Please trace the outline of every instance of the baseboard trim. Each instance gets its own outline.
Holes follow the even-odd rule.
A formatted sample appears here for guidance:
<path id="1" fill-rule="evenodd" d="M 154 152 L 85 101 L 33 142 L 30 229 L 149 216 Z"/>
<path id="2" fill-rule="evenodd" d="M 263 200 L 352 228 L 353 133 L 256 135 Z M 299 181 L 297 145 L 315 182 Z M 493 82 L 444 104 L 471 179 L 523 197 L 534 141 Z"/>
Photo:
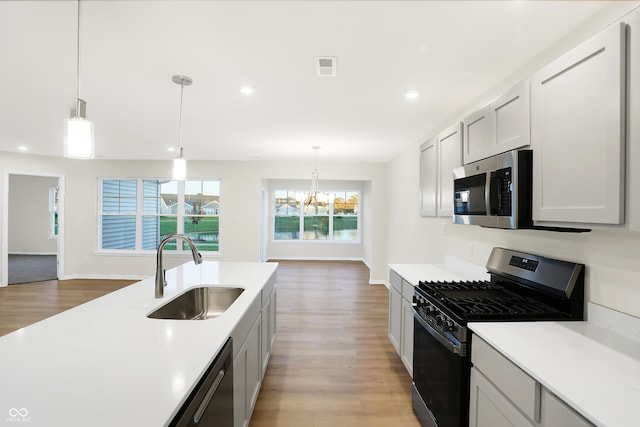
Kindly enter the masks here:
<path id="1" fill-rule="evenodd" d="M 13 252 L 8 252 L 8 255 L 30 255 L 34 256 L 39 255 L 45 255 L 49 256 L 53 255 L 57 255 L 57 252 L 27 252 L 11 251 Z"/>

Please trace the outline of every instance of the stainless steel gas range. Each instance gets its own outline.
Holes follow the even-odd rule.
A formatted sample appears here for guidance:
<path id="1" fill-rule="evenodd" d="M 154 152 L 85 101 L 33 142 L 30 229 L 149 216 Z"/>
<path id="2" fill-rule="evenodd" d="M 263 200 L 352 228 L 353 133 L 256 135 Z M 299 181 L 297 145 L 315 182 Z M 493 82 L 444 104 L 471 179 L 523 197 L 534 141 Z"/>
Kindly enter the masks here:
<path id="1" fill-rule="evenodd" d="M 421 281 L 414 291 L 414 330 L 413 385 L 412 395 L 414 411 L 424 427 L 460 427 L 468 425 L 470 358 L 471 331 L 467 328 L 467 322 L 480 321 L 582 320 L 584 305 L 584 265 L 501 248 L 493 248 L 486 266 L 490 276 L 490 281 L 438 282 Z"/>

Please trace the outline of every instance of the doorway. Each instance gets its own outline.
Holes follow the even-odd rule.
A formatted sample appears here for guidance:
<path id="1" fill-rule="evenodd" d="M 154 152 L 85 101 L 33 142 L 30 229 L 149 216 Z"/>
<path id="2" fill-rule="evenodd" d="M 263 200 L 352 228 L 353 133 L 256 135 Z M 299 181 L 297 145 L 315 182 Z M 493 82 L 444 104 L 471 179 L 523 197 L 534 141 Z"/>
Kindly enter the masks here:
<path id="1" fill-rule="evenodd" d="M 62 192 L 63 177 L 55 175 L 38 175 L 10 173 L 5 176 L 3 215 L 5 219 L 3 246 L 3 272 L 1 285 L 8 285 L 57 279 L 60 275 L 61 222 Z"/>

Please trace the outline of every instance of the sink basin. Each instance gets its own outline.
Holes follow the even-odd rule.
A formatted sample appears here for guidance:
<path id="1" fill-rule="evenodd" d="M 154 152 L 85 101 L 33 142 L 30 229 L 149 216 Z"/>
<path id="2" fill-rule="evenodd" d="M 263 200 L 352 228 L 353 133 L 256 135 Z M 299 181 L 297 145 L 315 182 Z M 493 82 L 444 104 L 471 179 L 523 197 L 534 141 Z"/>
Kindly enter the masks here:
<path id="1" fill-rule="evenodd" d="M 174 299 L 153 311 L 146 317 L 156 319 L 191 320 L 204 320 L 218 317 L 222 315 L 240 295 L 244 290 L 243 288 L 233 287 L 223 287 L 201 286 L 187 290 Z"/>

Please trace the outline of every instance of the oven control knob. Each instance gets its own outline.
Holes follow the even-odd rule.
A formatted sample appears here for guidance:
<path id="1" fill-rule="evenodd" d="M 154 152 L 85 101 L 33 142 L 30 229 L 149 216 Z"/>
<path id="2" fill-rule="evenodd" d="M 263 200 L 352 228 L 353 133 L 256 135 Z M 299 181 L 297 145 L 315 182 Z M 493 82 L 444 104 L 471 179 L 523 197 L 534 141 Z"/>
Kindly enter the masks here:
<path id="1" fill-rule="evenodd" d="M 435 320 L 436 318 L 436 323 L 438 326 L 442 326 L 443 322 L 443 317 L 440 315 L 436 315 Z"/>
<path id="2" fill-rule="evenodd" d="M 444 322 L 443 329 L 446 331 L 452 331 L 453 329 L 453 323 L 451 320 L 447 320 Z"/>

